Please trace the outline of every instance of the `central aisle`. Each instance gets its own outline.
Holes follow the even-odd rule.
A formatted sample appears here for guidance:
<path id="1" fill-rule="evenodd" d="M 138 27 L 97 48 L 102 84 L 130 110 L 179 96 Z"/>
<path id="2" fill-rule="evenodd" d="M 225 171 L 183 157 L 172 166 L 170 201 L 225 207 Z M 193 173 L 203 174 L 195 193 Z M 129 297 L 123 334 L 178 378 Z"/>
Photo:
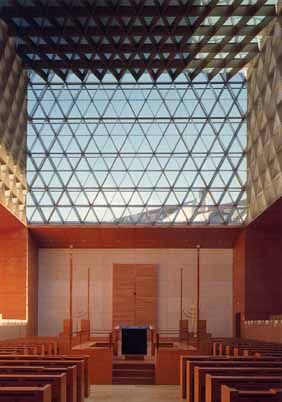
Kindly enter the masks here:
<path id="1" fill-rule="evenodd" d="M 182 401 L 180 394 L 180 387 L 176 385 L 95 385 L 91 387 L 91 396 L 85 401 L 106 402 L 149 402 L 178 402 Z"/>

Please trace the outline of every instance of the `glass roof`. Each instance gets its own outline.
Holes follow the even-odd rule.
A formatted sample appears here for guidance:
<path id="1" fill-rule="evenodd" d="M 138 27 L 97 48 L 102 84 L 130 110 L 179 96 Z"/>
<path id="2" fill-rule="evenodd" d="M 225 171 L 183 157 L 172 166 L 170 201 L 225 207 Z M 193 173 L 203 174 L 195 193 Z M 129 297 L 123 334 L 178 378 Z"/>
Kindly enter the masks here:
<path id="1" fill-rule="evenodd" d="M 28 154 L 27 175 L 29 186 L 27 202 L 27 218 L 30 223 L 73 223 L 162 225 L 205 224 L 242 224 L 246 216 L 246 197 L 245 193 L 246 173 L 245 149 L 246 145 L 246 88 L 244 75 L 238 74 L 227 82 L 224 75 L 217 75 L 211 82 L 203 72 L 192 83 L 183 72 L 174 82 L 168 74 L 162 74 L 156 83 L 146 72 L 137 83 L 128 71 L 119 83 L 110 72 L 100 81 L 90 72 L 82 82 L 75 74 L 69 73 L 64 83 L 54 72 L 47 83 L 34 72 L 30 74 L 28 92 Z"/>

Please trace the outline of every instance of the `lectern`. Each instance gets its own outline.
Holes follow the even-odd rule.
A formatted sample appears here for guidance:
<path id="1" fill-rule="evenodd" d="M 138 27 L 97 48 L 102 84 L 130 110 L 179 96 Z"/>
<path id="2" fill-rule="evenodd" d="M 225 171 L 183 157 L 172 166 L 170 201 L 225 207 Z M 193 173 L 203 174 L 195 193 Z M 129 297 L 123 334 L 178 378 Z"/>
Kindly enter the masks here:
<path id="1" fill-rule="evenodd" d="M 149 327 L 145 326 L 130 326 L 126 327 L 121 327 L 121 351 L 122 355 L 147 355 L 147 332 Z"/>

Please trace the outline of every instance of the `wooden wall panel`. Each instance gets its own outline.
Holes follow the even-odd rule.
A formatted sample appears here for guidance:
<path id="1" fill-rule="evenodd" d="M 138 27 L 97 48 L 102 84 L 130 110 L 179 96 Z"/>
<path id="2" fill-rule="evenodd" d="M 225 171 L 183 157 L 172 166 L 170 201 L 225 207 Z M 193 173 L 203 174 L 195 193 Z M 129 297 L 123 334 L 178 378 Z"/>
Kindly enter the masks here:
<path id="1" fill-rule="evenodd" d="M 244 325 L 244 320 L 265 320 L 269 319 L 271 315 L 278 315 L 282 314 L 282 294 L 281 290 L 282 278 L 282 197 L 246 227 L 234 247 L 233 286 L 233 313 L 241 312 L 243 335 L 247 337 L 252 335 L 256 332 Z M 263 334 L 265 334 L 265 340 L 276 339 L 273 333 L 273 328 L 263 328 Z M 244 333 L 244 330 L 248 330 L 248 332 Z M 250 330 L 254 332 L 250 335 Z"/>
<path id="2" fill-rule="evenodd" d="M 39 248 L 67 248 L 72 244 L 74 248 L 144 248 L 148 249 L 165 248 L 196 248 L 197 244 L 200 244 L 202 248 L 224 249 L 233 247 L 243 228 L 238 226 L 205 226 L 165 227 L 141 227 L 131 226 L 119 227 L 115 226 L 79 225 L 30 225 L 29 229 L 37 243 Z"/>
<path id="3" fill-rule="evenodd" d="M 240 236 L 236 243 L 234 247 L 233 254 L 233 333 L 235 336 L 235 313 L 241 313 L 241 318 L 243 322 L 245 315 L 246 284 L 246 234 L 244 231 Z M 241 324 L 241 330 L 244 328 Z"/>
<path id="4" fill-rule="evenodd" d="M 270 233 L 264 230 L 250 228 L 247 229 L 246 276 L 246 320 L 253 320 L 268 319 L 271 314 L 276 315 L 282 314 L 282 294 L 281 290 L 282 280 L 282 234 Z"/>
<path id="5" fill-rule="evenodd" d="M 120 325 L 135 325 L 135 294 L 134 296 L 135 289 L 135 265 L 129 264 L 114 264 L 113 267 L 113 327 Z"/>
<path id="6" fill-rule="evenodd" d="M 38 305 L 38 248 L 28 232 L 27 228 L 22 224 L 10 213 L 11 222 L 16 224 L 9 227 L 0 227 L 0 314 L 2 314 L 4 319 L 14 319 L 23 320 L 28 319 L 27 330 L 27 335 L 37 335 Z"/>
<path id="7" fill-rule="evenodd" d="M 272 342 L 281 343 L 282 345 L 282 325 L 273 326 L 270 321 L 269 324 L 265 324 L 264 325 L 265 321 L 261 321 L 260 323 L 256 322 L 251 325 L 245 325 L 244 332 L 246 338 L 249 339 L 254 339 L 268 342 Z"/>
<path id="8" fill-rule="evenodd" d="M 27 335 L 37 335 L 38 331 L 38 249 L 36 244 L 29 233 L 28 236 L 28 322 Z"/>
<path id="9" fill-rule="evenodd" d="M 277 315 L 282 314 L 282 294 L 281 290 L 282 278 L 282 272 L 281 268 L 282 262 L 282 196 L 276 202 L 253 221 L 246 229 L 246 320 L 253 320 L 268 319 L 271 314 Z"/>
<path id="10" fill-rule="evenodd" d="M 113 326 L 122 325 L 152 325 L 156 326 L 157 322 L 157 268 L 155 265 L 145 264 L 113 264 Z"/>
<path id="11" fill-rule="evenodd" d="M 8 230 L 9 231 L 12 229 L 22 229 L 25 227 L 23 223 L 11 212 L 3 205 L 0 200 L 0 231 Z"/>
<path id="12" fill-rule="evenodd" d="M 3 316 L 4 319 L 18 319 L 22 320 L 26 319 L 26 289 L 27 279 L 26 275 L 27 271 L 27 231 L 24 227 L 19 229 L 0 231 L 0 312 Z"/>
<path id="13" fill-rule="evenodd" d="M 138 264 L 136 267 L 136 324 L 141 325 L 153 325 L 155 328 L 157 325 L 157 265 L 142 265 Z"/>
<path id="14" fill-rule="evenodd" d="M 79 348 L 73 348 L 71 354 L 80 355 L 89 355 L 89 380 L 91 385 L 95 384 L 98 385 L 112 384 L 112 360 L 113 362 L 112 350 L 108 348 L 103 348 L 99 349 L 89 348 L 83 349 Z"/>

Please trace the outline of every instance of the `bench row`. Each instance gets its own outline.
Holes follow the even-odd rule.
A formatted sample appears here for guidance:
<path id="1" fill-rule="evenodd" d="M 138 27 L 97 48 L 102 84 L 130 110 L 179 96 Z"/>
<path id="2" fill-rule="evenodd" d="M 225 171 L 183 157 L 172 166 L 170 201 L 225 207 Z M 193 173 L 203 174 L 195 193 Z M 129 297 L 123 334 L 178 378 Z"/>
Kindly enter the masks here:
<path id="1" fill-rule="evenodd" d="M 0 402 L 17 402 L 19 401 L 24 402 L 52 402 L 52 392 L 51 385 L 46 385 L 42 387 L 0 387 Z"/>
<path id="2" fill-rule="evenodd" d="M 252 385 L 256 389 L 268 390 L 270 388 L 264 378 L 271 379 L 274 381 L 273 386 L 279 388 L 279 381 L 282 385 L 282 359 L 272 358 L 238 357 L 234 359 L 221 357 L 199 356 L 181 356 L 180 367 L 181 376 L 180 380 L 181 384 L 181 395 L 184 400 L 186 397 L 188 402 L 215 402 L 220 401 L 221 385 L 226 384 L 236 389 L 236 385 L 243 389 L 252 389 Z M 220 381 L 214 385 L 213 380 L 208 380 L 208 376 L 218 379 Z"/>
<path id="3" fill-rule="evenodd" d="M 0 341 L 0 354 L 11 353 L 15 353 L 19 354 L 21 353 L 26 354 L 57 355 L 60 351 L 58 338 L 54 337 L 28 337 L 24 338 L 19 338 L 11 340 Z"/>
<path id="4" fill-rule="evenodd" d="M 83 402 L 85 397 L 89 397 L 90 391 L 88 361 L 88 356 L 50 356 L 10 355 L 0 355 L 0 391 L 6 392 L 5 388 L 9 388 L 28 387 L 27 393 L 33 391 L 31 388 L 44 388 L 44 390 L 37 389 L 33 392 L 37 395 L 41 393 L 39 400 L 46 398 L 51 392 L 51 402 Z M 2 397 L 0 392 L 0 401 L 14 401 L 12 394 L 10 399 L 7 399 L 7 395 Z M 51 385 L 51 391 L 47 386 L 47 385 Z M 36 401 L 36 396 L 32 399 Z M 18 392 L 15 388 L 14 393 Z"/>
<path id="5" fill-rule="evenodd" d="M 282 344 L 276 344 L 244 340 L 244 341 L 228 339 L 224 339 L 224 340 L 213 342 L 212 347 L 212 354 L 215 356 L 225 356 L 223 355 L 232 356 L 237 356 L 244 355 L 242 356 L 257 355 L 263 355 L 282 356 Z"/>

